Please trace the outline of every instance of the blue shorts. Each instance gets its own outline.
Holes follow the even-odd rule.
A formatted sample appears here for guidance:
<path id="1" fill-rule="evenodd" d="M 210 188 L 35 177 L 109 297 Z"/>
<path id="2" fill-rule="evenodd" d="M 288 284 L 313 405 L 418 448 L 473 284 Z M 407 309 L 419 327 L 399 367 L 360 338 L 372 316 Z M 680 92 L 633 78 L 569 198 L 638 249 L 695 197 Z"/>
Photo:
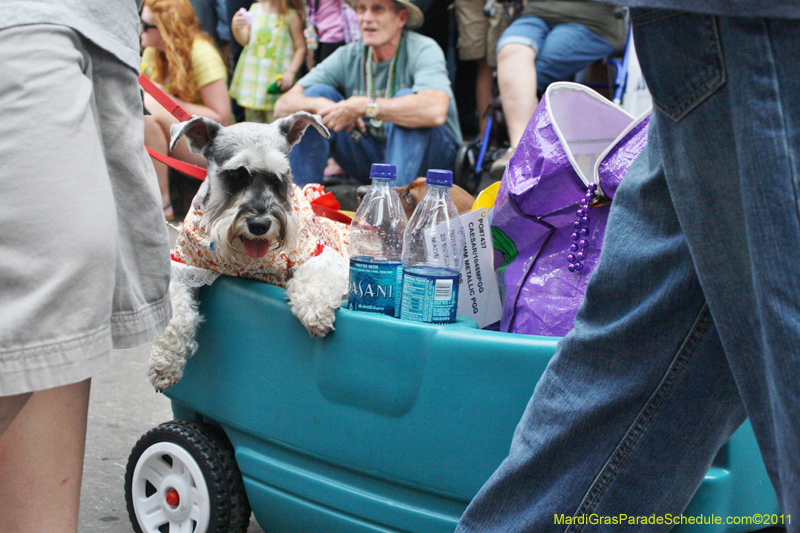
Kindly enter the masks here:
<path id="1" fill-rule="evenodd" d="M 503 33 L 497 44 L 497 54 L 507 44 L 520 44 L 531 47 L 536 54 L 535 64 L 537 75 L 537 90 L 542 93 L 551 82 L 569 80 L 579 71 L 597 61 L 609 56 L 615 51 L 613 46 L 605 39 L 601 37 L 582 24 L 576 23 L 565 23 L 552 25 L 537 17 L 530 16 L 517 18 Z"/>

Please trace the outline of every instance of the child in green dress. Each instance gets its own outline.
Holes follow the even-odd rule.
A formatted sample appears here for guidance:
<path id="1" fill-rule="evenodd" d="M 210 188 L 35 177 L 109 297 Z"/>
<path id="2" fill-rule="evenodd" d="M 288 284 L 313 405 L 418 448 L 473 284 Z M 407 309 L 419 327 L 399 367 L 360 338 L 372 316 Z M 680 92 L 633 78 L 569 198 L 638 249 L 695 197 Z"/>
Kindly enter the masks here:
<path id="1" fill-rule="evenodd" d="M 233 36 L 244 48 L 236 65 L 230 88 L 230 95 L 245 109 L 245 121 L 267 123 L 273 120 L 272 110 L 279 94 L 269 94 L 267 90 L 274 82 L 281 91 L 288 90 L 293 84 L 306 56 L 306 42 L 303 33 L 305 7 L 302 0 L 260 0 L 252 5 L 249 11 L 239 10 L 232 19 Z"/>

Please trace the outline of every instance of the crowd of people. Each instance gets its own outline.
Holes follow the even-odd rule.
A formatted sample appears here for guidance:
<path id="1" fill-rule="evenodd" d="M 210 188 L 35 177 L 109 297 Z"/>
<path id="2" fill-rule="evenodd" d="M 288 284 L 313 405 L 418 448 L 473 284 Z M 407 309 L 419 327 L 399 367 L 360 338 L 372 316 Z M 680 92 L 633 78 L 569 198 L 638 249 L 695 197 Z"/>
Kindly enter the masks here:
<path id="1" fill-rule="evenodd" d="M 293 174 L 298 185 L 323 181 L 330 172 L 341 172 L 358 183 L 367 183 L 372 162 L 396 164 L 402 171 L 397 184 L 405 185 L 431 168 L 454 169 L 457 152 L 466 137 L 460 123 L 448 53 L 456 50 L 459 63 L 476 62 L 474 111 L 483 129 L 496 71 L 511 147 L 493 168 L 498 180 L 538 102 L 538 96 L 551 81 L 570 79 L 577 71 L 625 47 L 625 20 L 613 6 L 586 1 L 562 0 L 500 5 L 489 17 L 484 12 L 484 5 L 477 0 L 455 0 L 456 35 L 442 43 L 419 33 L 426 16 L 412 0 L 385 1 L 375 4 L 341 0 L 259 0 L 246 7 L 234 0 L 192 1 L 198 13 L 216 12 L 203 32 L 199 17 L 192 16 L 190 0 L 147 0 L 142 16 L 143 71 L 193 114 L 203 114 L 224 124 L 237 120 L 236 109 L 241 109 L 240 121 L 265 122 L 302 110 L 320 114 L 332 133 L 329 139 L 310 131 L 292 153 Z M 170 124 L 176 120 L 148 100 L 147 141 L 157 152 L 166 153 Z M 154 160 L 161 189 L 165 217 L 173 216 L 166 166 Z M 184 141 L 169 155 L 202 166 L 202 157 L 189 153 Z M 240 48 L 238 55 L 225 55 L 231 48 L 221 27 L 229 27 L 228 35 Z M 222 103 L 226 86 L 233 106 Z M 226 79 L 226 62 L 232 78 Z"/>

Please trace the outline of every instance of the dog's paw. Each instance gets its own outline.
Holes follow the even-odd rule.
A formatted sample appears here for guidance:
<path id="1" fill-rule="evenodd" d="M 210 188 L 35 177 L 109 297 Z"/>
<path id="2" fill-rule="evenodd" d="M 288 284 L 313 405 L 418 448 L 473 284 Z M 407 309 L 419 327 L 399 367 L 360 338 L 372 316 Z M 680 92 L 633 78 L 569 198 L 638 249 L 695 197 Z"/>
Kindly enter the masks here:
<path id="1" fill-rule="evenodd" d="M 197 349 L 195 338 L 196 329 L 202 318 L 198 311 L 198 303 L 196 299 L 197 288 L 177 280 L 173 277 L 170 287 L 170 294 L 172 305 L 172 318 L 163 332 L 155 339 L 151 349 L 149 362 L 148 377 L 150 382 L 158 392 L 163 392 L 178 382 L 182 378 L 186 360 L 194 354 Z"/>
<path id="2" fill-rule="evenodd" d="M 185 354 L 176 352 L 174 338 L 170 331 L 165 331 L 154 341 L 150 354 L 148 372 L 148 379 L 157 392 L 163 392 L 177 383 L 182 378 L 185 365 Z"/>
<path id="3" fill-rule="evenodd" d="M 307 331 L 308 331 L 310 336 L 323 338 L 335 328 L 328 328 L 316 326 L 306 326 Z"/>
<path id="4" fill-rule="evenodd" d="M 323 252 L 322 256 L 315 257 L 299 267 L 287 284 L 287 298 L 293 314 L 300 320 L 311 336 L 324 337 L 333 330 L 337 311 L 347 296 L 347 286 L 346 267 L 339 270 L 332 268 L 330 261 L 344 261 L 335 251 L 332 256 Z"/>
<path id="5" fill-rule="evenodd" d="M 289 303 L 292 312 L 304 326 L 311 336 L 324 337 L 334 330 L 334 325 L 336 317 L 336 312 L 341 303 L 341 300 L 331 301 L 332 300 L 324 301 L 317 294 L 315 298 L 309 298 L 308 292 L 297 292 L 295 289 L 300 285 L 294 285 L 290 284 L 287 291 L 287 296 Z"/>
<path id="6" fill-rule="evenodd" d="M 154 369 L 156 368 L 151 367 L 148 372 L 148 379 L 156 391 L 156 392 L 163 393 L 181 380 L 182 376 L 182 371 L 176 372 L 170 372 Z"/>
<path id="7" fill-rule="evenodd" d="M 179 382 L 183 375 L 183 371 L 184 365 L 178 360 L 168 354 L 161 351 L 155 345 L 150 357 L 148 372 L 148 379 L 157 392 L 163 392 Z"/>
<path id="8" fill-rule="evenodd" d="M 311 336 L 324 337 L 329 333 L 335 329 L 334 324 L 338 307 L 333 307 L 315 302 L 303 302 L 290 299 L 290 304 L 292 312 L 304 326 Z"/>
<path id="9" fill-rule="evenodd" d="M 336 309 L 332 309 L 328 308 L 323 310 L 317 308 L 315 311 L 313 320 L 306 322 L 300 319 L 304 326 L 312 337 L 314 336 L 324 338 L 326 335 L 334 330 L 335 313 Z"/>

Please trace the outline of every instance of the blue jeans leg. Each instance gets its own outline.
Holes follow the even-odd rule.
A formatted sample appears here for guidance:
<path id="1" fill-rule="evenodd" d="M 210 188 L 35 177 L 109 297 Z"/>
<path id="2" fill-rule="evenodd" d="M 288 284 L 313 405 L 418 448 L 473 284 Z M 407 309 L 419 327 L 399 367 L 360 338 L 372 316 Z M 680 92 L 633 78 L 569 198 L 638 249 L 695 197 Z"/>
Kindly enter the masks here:
<path id="1" fill-rule="evenodd" d="M 353 137 L 350 132 L 340 132 L 332 135 L 331 154 L 340 165 L 347 175 L 364 184 L 369 184 L 371 167 L 373 163 L 379 163 L 384 161 L 385 145 L 366 134 L 360 137 Z"/>
<path id="2" fill-rule="evenodd" d="M 797 75 L 800 24 L 797 20 L 696 17 L 694 35 L 661 34 L 665 21 L 657 14 L 638 12 L 634 20 L 638 55 L 643 58 L 645 79 L 662 114 L 662 151 L 670 192 L 727 357 L 752 424 L 762 455 L 785 514 L 800 516 L 800 408 L 800 288 L 796 282 L 800 273 L 800 190 L 800 79 Z M 672 57 L 665 60 L 663 50 L 679 39 L 688 37 L 694 58 L 686 66 Z M 692 99 L 700 87 L 720 86 L 704 100 Z M 652 69 L 656 57 L 669 63 L 662 68 Z M 680 74 L 680 82 L 664 77 L 667 71 Z M 639 51 L 640 32 L 647 41 L 643 51 Z M 788 531 L 800 531 L 796 520 Z"/>
<path id="3" fill-rule="evenodd" d="M 539 92 L 544 92 L 548 85 L 554 82 L 571 79 L 577 72 L 597 61 L 609 56 L 614 52 L 614 48 L 608 41 L 580 23 L 565 23 L 552 25 L 537 17 L 527 16 L 516 19 L 503 33 L 497 44 L 497 51 L 507 44 L 520 44 L 531 47 L 536 54 L 535 65 L 537 76 L 537 88 Z"/>
<path id="4" fill-rule="evenodd" d="M 641 525 L 555 525 L 554 515 L 678 515 L 685 509 L 717 451 L 748 414 L 784 513 L 799 516 L 800 425 L 797 406 L 800 402 L 800 288 L 796 282 L 800 268 L 800 200 L 797 190 L 800 183 L 800 108 L 796 50 L 800 49 L 800 22 L 718 17 L 632 10 L 637 52 L 657 109 L 652 119 L 648 147 L 632 167 L 614 197 L 599 266 L 593 275 L 573 329 L 564 339 L 538 384 L 514 436 L 509 456 L 481 490 L 463 516 L 456 532 L 641 531 Z M 646 531 L 668 531 L 671 526 L 652 525 Z M 795 520 L 788 531 L 800 531 Z"/>
<path id="5" fill-rule="evenodd" d="M 396 166 L 398 175 L 395 185 L 401 187 L 410 183 L 420 176 L 424 177 L 429 169 L 436 169 L 453 170 L 458 147 L 455 141 L 444 126 L 412 129 L 391 124 L 387 124 L 387 133 L 385 162 Z M 406 89 L 397 92 L 397 97 L 412 93 L 410 89 Z"/>
<path id="6" fill-rule="evenodd" d="M 540 92 L 544 91 L 549 84 L 557 81 L 571 79 L 576 73 L 592 64 L 613 54 L 614 48 L 607 40 L 601 37 L 582 24 L 576 23 L 563 23 L 555 26 L 548 34 L 535 60 L 535 64 L 537 75 L 537 87 Z"/>
<path id="7" fill-rule="evenodd" d="M 309 127 L 301 139 L 292 149 L 289 156 L 294 183 L 301 187 L 309 183 L 321 183 L 325 166 L 329 157 L 334 157 L 347 175 L 368 184 L 371 163 L 383 161 L 383 146 L 367 136 L 357 142 L 348 131 L 336 132 L 331 131 L 329 139 L 324 138 L 316 129 Z M 328 85 L 313 85 L 304 89 L 304 95 L 311 97 L 324 97 L 336 102 L 343 100 L 344 96 Z"/>

